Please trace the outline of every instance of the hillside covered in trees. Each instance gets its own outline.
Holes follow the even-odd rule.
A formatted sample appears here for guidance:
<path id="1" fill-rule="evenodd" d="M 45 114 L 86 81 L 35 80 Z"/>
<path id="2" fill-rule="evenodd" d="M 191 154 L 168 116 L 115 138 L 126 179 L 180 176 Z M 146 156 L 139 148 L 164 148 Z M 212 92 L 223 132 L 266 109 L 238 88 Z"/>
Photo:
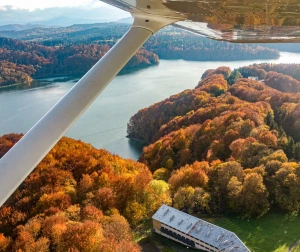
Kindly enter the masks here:
<path id="1" fill-rule="evenodd" d="M 232 60 L 255 59 L 270 59 L 279 57 L 279 53 L 276 48 L 272 49 L 264 45 L 231 43 L 211 40 L 204 37 L 187 32 L 175 27 L 169 26 L 160 31 L 149 39 L 144 45 L 145 49 L 155 53 L 162 59 L 174 59 L 197 60 L 201 61 L 206 60 Z M 23 40 L 35 41 L 48 46 L 66 45 L 73 44 L 103 44 L 111 46 L 129 29 L 130 24 L 108 23 L 101 23 L 97 24 L 80 24 L 67 27 L 53 28 L 36 28 L 24 31 L 0 31 L 0 36 Z"/>
<path id="2" fill-rule="evenodd" d="M 101 23 L 97 24 L 82 24 L 56 28 L 41 28 L 39 27 L 27 30 L 17 31 L 0 31 L 0 86 L 22 83 L 31 84 L 32 78 L 62 75 L 83 75 L 118 41 L 129 28 L 129 24 L 109 23 Z M 163 29 L 149 39 L 144 45 L 127 64 L 124 69 L 133 69 L 150 66 L 159 62 L 159 58 L 164 59 L 178 59 L 204 61 L 207 60 L 227 60 L 260 59 L 269 59 L 278 58 L 279 54 L 278 50 L 269 48 L 261 45 L 235 44 L 211 40 L 170 26 Z"/>
<path id="3" fill-rule="evenodd" d="M 19 31 L 8 30 L 6 31 L 0 31 L 0 37 L 10 38 L 25 41 L 32 41 L 39 42 L 43 44 L 48 46 L 76 44 L 81 44 L 102 43 L 111 45 L 124 34 L 128 30 L 130 26 L 129 24 L 115 23 L 98 23 L 94 24 L 75 24 L 71 26 L 65 27 L 56 27 L 58 28 L 44 27 L 45 28 L 40 27 Z"/>
<path id="4" fill-rule="evenodd" d="M 186 90 L 163 101 L 141 110 L 131 118 L 128 127 L 128 136 L 150 143 L 144 149 L 139 161 L 147 165 L 154 174 L 160 174 L 169 184 L 174 205 L 178 208 L 194 213 L 237 213 L 243 216 L 262 216 L 271 209 L 279 209 L 284 212 L 300 211 L 300 133 L 299 128 L 300 94 L 298 90 L 299 81 L 282 73 L 273 72 L 277 69 L 287 69 L 280 72 L 288 73 L 289 66 L 283 65 L 269 65 L 263 64 L 247 67 L 242 67 L 233 71 L 226 67 L 222 67 L 206 71 L 195 89 L 191 90 Z M 244 78 L 248 76 L 258 76 L 265 81 L 256 81 Z M 292 65 L 292 69 L 299 69 L 300 65 Z"/>
<path id="5" fill-rule="evenodd" d="M 96 44 L 82 45 L 45 46 L 34 42 L 27 42 L 6 38 L 0 38 L 0 86 L 3 86 L 18 83 L 25 83 L 29 86 L 33 78 L 62 75 L 84 75 L 110 48 L 110 46 Z M 146 67 L 154 64 L 158 64 L 159 60 L 157 55 L 144 49 L 140 49 L 124 67 L 126 70 Z"/>
<path id="6" fill-rule="evenodd" d="M 144 149 L 139 161 L 125 160 L 104 150 L 98 150 L 87 144 L 64 137 L 42 161 L 0 209 L 0 251 L 84 251 L 88 252 L 93 251 L 141 251 L 140 246 L 133 241 L 133 230 L 151 218 L 152 214 L 164 203 L 193 214 L 211 216 L 231 213 L 241 217 L 261 217 L 271 210 L 286 213 L 297 213 L 300 209 L 300 144 L 299 119 L 300 93 L 298 89 L 298 80 L 288 75 L 298 71 L 300 65 L 291 65 L 291 69 L 286 65 L 270 65 L 262 64 L 237 68 L 232 71 L 227 67 L 221 67 L 205 71 L 195 89 L 184 91 L 140 111 L 130 119 L 128 126 L 129 137 L 140 139 L 149 143 Z M 0 158 L 20 139 L 21 135 L 10 134 L 0 137 Z M 258 76 L 260 81 L 249 80 L 246 76 Z"/>
<path id="7" fill-rule="evenodd" d="M 152 174 L 144 164 L 122 159 L 103 150 L 98 150 L 87 144 L 67 138 L 63 138 L 42 161 L 0 209 L 0 251 L 17 251 L 44 252 L 48 251 L 113 252 L 137 252 L 141 249 L 133 240 L 131 227 L 133 227 L 142 220 L 151 216 L 163 203 L 170 204 L 171 200 L 167 183 L 163 181 L 154 179 Z M 0 158 L 20 139 L 21 135 L 9 134 L 0 138 Z"/>
<path id="8" fill-rule="evenodd" d="M 249 44 L 238 44 L 225 42 L 215 41 L 187 32 L 175 27 L 169 26 L 163 29 L 150 38 L 144 45 L 144 48 L 158 55 L 162 59 L 174 59 L 197 60 L 201 61 L 206 60 L 231 60 L 254 59 L 270 59 L 279 57 L 279 52 L 275 49 L 271 49 L 263 45 Z M 48 46 L 66 45 L 73 44 L 103 44 L 111 46 L 129 29 L 130 24 L 110 23 L 100 23 L 98 24 L 80 24 L 67 27 L 53 28 L 36 28 L 24 31 L 4 31 L 0 32 L 0 36 L 23 40 L 35 41 Z"/>
<path id="9" fill-rule="evenodd" d="M 262 45 L 239 43 L 232 43 L 212 40 L 186 31 L 171 26 L 163 29 L 149 39 L 144 45 L 146 49 L 155 53 L 159 56 L 160 59 L 180 59 L 198 61 L 228 61 L 252 59 L 270 59 L 279 58 L 279 51 L 275 49 L 272 49 Z"/>

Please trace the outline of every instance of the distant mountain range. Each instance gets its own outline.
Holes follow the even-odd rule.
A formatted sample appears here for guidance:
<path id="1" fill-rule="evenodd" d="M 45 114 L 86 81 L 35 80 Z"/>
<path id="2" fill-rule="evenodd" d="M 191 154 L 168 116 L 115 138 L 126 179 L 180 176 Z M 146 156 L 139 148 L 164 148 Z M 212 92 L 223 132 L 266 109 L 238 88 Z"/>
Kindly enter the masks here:
<path id="1" fill-rule="evenodd" d="M 36 23 L 43 26 L 54 27 L 63 27 L 70 26 L 76 24 L 83 24 L 102 23 L 111 22 L 111 19 L 107 19 L 103 18 L 102 19 L 96 18 L 72 18 L 64 16 L 60 16 L 55 18 L 33 22 L 31 23 Z"/>
<path id="2" fill-rule="evenodd" d="M 131 17 L 126 17 L 128 18 L 123 18 L 115 22 L 116 23 L 131 24 L 133 23 L 133 18 Z"/>
<path id="3" fill-rule="evenodd" d="M 49 20 L 38 22 L 40 23 L 35 23 L 35 22 L 23 25 L 24 24 L 14 24 L 0 25 L 0 31 L 22 31 L 37 28 L 55 28 L 72 25 L 73 24 L 77 22 L 78 24 L 78 20 L 75 21 L 74 19 L 62 17 L 61 18 L 57 18 Z M 114 23 L 125 24 L 132 24 L 133 22 L 133 18 L 131 17 L 127 17 L 129 18 L 123 18 L 114 22 Z M 105 20 L 94 22 L 92 21 L 94 20 L 86 19 L 84 20 L 80 20 L 80 24 L 105 23 L 110 21 Z M 60 25 L 63 23 L 65 25 Z"/>
<path id="4" fill-rule="evenodd" d="M 31 29 L 36 28 L 46 28 L 47 26 L 39 24 L 28 24 L 24 25 L 20 24 L 7 24 L 9 25 L 4 25 L 0 26 L 0 31 L 19 31 Z"/>
<path id="5" fill-rule="evenodd" d="M 85 6 L 63 7 L 53 7 L 41 9 L 37 8 L 31 11 L 25 9 L 9 8 L 8 6 L 4 8 L 0 8 L 0 26 L 15 24 L 19 24 L 23 25 L 30 24 L 39 25 L 39 27 L 44 26 L 60 26 L 58 27 L 69 26 L 75 24 L 100 23 L 105 22 L 114 22 L 118 20 L 123 18 L 130 17 L 129 13 L 113 7 L 107 5 L 101 4 L 95 4 L 90 5 L 88 4 Z M 16 27 L 4 27 L 5 30 L 20 30 L 20 28 Z M 94 2 L 99 2 L 95 0 Z M 4 29 L 2 28 L 0 31 Z"/>

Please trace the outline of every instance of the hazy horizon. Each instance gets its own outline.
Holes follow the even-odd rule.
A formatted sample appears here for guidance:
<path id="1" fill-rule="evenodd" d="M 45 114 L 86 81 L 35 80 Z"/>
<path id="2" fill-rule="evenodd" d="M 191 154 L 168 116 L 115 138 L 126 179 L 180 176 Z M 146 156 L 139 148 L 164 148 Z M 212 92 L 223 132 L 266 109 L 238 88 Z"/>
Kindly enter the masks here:
<path id="1" fill-rule="evenodd" d="M 40 3 L 33 8 L 36 1 L 31 2 L 26 9 L 21 2 L 21 4 L 14 3 L 14 1 L 10 1 L 9 5 L 7 0 L 2 0 L 0 6 L 0 25 L 18 24 L 22 25 L 31 24 L 38 24 L 50 26 L 66 26 L 81 23 L 86 23 L 109 22 L 118 20 L 123 18 L 130 17 L 129 13 L 96 0 L 87 1 L 81 0 L 74 1 L 74 5 L 71 5 L 68 1 L 64 1 L 64 5 L 60 4 L 56 1 L 51 1 L 51 5 L 44 5 Z"/>

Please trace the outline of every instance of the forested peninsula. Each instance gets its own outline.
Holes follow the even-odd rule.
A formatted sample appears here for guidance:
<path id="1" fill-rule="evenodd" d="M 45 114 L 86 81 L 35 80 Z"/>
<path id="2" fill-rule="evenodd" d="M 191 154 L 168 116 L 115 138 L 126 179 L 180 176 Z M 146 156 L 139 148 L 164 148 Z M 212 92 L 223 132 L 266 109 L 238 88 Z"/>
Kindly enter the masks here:
<path id="1" fill-rule="evenodd" d="M 191 90 L 186 90 L 163 101 L 141 110 L 131 118 L 128 127 L 128 136 L 150 143 L 144 149 L 139 161 L 147 165 L 153 173 L 162 173 L 168 181 L 174 205 L 178 208 L 192 213 L 235 213 L 246 217 L 262 216 L 271 209 L 281 209 L 281 211 L 291 212 L 300 210 L 300 143 L 299 118 L 300 104 L 299 81 L 285 74 L 293 74 L 296 79 L 300 77 L 295 73 L 300 71 L 300 65 L 274 65 L 262 64 L 238 68 L 232 71 L 227 67 L 222 67 L 206 71 L 195 89 Z M 259 81 L 243 78 L 248 76 L 259 77 Z"/>
<path id="2" fill-rule="evenodd" d="M 35 42 L 27 42 L 6 38 L 0 38 L 0 87 L 3 86 L 19 83 L 26 83 L 29 87 L 33 78 L 54 76 L 71 75 L 84 75 L 99 59 L 103 57 L 110 48 L 108 45 L 100 45 L 96 44 L 84 45 L 44 46 Z M 144 49 L 140 49 L 125 66 L 124 69 L 127 70 L 145 67 L 160 63 L 157 55 Z"/>

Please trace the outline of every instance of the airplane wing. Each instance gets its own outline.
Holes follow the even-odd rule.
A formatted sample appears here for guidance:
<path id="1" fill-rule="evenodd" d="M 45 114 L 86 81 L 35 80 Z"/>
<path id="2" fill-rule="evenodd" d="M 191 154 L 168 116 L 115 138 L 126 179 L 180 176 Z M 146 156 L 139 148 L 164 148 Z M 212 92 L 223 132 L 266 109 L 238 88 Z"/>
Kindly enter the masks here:
<path id="1" fill-rule="evenodd" d="M 104 2 L 130 12 L 134 18 L 134 22 L 130 29 L 90 71 L 78 81 L 76 85 L 13 147 L 0 159 L 0 207 L 36 166 L 109 83 L 134 54 L 153 33 L 165 26 L 172 23 L 187 30 L 200 34 L 213 39 L 235 42 L 300 42 L 299 29 L 300 23 L 299 14 L 300 0 L 212 0 L 103 0 Z"/>
<path id="2" fill-rule="evenodd" d="M 141 13 L 160 16 L 181 18 L 183 21 L 176 22 L 175 25 L 182 28 L 199 34 L 212 39 L 234 42 L 256 42 L 260 43 L 289 42 L 300 42 L 300 0 L 198 0 L 104 0 L 102 1 L 132 13 Z"/>

